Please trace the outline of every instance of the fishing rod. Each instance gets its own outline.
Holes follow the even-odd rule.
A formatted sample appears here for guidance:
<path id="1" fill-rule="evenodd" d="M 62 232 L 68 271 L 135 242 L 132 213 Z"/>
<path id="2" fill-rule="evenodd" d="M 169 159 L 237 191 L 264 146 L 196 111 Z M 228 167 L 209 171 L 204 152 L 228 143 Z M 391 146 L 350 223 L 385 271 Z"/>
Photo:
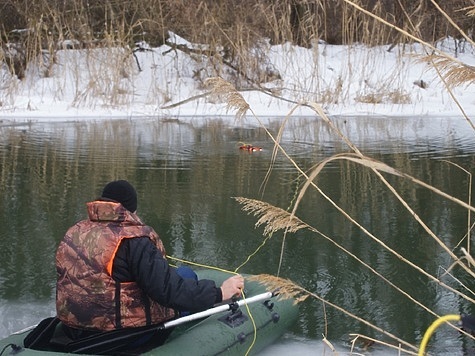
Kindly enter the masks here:
<path id="1" fill-rule="evenodd" d="M 162 330 L 177 326 L 187 322 L 207 317 L 224 311 L 237 310 L 241 306 L 249 304 L 274 297 L 278 294 L 275 290 L 274 292 L 266 292 L 255 296 L 230 303 L 211 308 L 201 312 L 196 313 L 176 319 L 168 321 L 157 327 Z"/>

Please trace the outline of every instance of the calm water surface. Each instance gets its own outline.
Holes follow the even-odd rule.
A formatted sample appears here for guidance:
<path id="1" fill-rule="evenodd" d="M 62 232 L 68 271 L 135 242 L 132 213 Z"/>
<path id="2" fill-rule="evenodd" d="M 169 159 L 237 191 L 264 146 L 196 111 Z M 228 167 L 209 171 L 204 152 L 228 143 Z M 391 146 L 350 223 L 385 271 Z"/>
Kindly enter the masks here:
<path id="1" fill-rule="evenodd" d="M 263 128 L 251 121 L 237 122 L 233 119 L 189 118 L 169 120 L 135 118 L 128 120 L 112 120 L 14 125 L 6 120 L 0 124 L 0 337 L 35 323 L 54 312 L 55 269 L 54 258 L 56 246 L 68 227 L 85 216 L 85 202 L 98 197 L 104 184 L 113 179 L 128 179 L 137 187 L 139 198 L 139 215 L 161 235 L 169 255 L 188 260 L 234 270 L 261 246 L 263 227 L 255 228 L 256 218 L 243 212 L 233 197 L 260 199 L 283 209 L 291 207 L 303 181 L 290 160 L 280 153 L 273 161 L 273 143 Z M 435 318 L 322 236 L 302 230 L 286 238 L 281 275 L 312 292 L 414 345 L 418 345 L 424 332 Z M 475 134 L 463 119 L 435 118 L 348 118 L 334 118 L 336 126 L 367 156 L 379 160 L 465 201 L 469 200 L 469 172 L 474 173 Z M 414 220 L 403 206 L 370 170 L 354 163 L 342 161 L 329 164 L 315 181 L 324 193 L 381 241 L 434 276 L 441 276 L 452 263 L 449 256 Z M 315 190 L 308 190 L 300 204 L 297 216 L 368 264 L 397 286 L 438 314 L 475 313 L 473 305 L 429 280 L 365 235 Z M 322 342 L 322 334 L 344 353 L 350 349 L 350 333 L 359 333 L 393 343 L 390 339 L 357 320 L 313 298 L 302 303 L 299 322 L 282 340 L 262 354 L 330 354 Z M 440 239 L 458 255 L 462 246 L 467 246 L 468 214 L 463 208 L 402 178 L 384 175 L 391 184 Z M 306 172 L 322 160 L 336 154 L 351 151 L 321 120 L 314 118 L 292 118 L 283 129 L 282 146 L 298 166 Z M 282 233 L 277 233 L 240 269 L 241 273 L 277 273 L 283 238 Z M 431 339 L 430 350 L 435 354 L 470 354 L 475 347 L 474 341 L 445 326 Z M 277 135 L 283 119 L 269 118 L 262 121 L 272 134 Z M 357 352 L 375 355 L 398 354 L 377 346 Z M 456 268 L 452 273 L 472 291 L 473 280 Z M 238 149 L 241 141 L 264 148 L 259 152 L 249 153 Z M 458 289 L 463 288 L 449 276 L 442 276 L 444 282 Z"/>

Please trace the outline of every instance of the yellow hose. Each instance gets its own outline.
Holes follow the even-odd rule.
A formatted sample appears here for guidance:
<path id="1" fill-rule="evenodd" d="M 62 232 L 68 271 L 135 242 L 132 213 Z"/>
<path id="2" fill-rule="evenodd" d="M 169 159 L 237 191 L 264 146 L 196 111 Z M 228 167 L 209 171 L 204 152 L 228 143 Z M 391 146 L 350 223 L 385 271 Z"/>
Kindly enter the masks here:
<path id="1" fill-rule="evenodd" d="M 430 339 L 435 330 L 442 324 L 449 321 L 458 321 L 461 319 L 460 315 L 452 314 L 451 314 L 440 317 L 434 321 L 426 331 L 424 335 L 419 349 L 418 356 L 424 356 L 425 354 L 425 350 Z"/>

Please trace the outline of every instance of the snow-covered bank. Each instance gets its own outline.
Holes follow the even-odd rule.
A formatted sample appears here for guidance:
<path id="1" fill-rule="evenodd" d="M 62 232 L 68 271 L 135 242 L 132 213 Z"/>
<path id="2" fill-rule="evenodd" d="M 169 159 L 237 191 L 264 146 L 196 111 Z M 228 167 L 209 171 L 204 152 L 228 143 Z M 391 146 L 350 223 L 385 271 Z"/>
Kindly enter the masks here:
<path id="1" fill-rule="evenodd" d="M 22 82 L 12 75 L 5 66 L 0 68 L 0 115 L 3 120 L 42 120 L 78 118 L 155 116 L 160 117 L 233 115 L 222 102 L 204 94 L 210 90 L 203 85 L 205 78 L 219 75 L 240 87 L 248 88 L 240 92 L 257 116 L 285 116 L 299 103 L 310 101 L 320 103 L 329 115 L 462 116 L 462 111 L 438 77 L 436 71 L 420 60 L 426 51 L 419 45 L 393 47 L 337 46 L 320 43 L 309 49 L 288 44 L 275 46 L 260 44 L 255 68 L 240 68 L 250 80 L 236 79 L 237 72 L 230 66 L 221 67 L 218 74 L 211 58 L 184 51 L 164 45 L 158 48 L 143 47 L 135 52 L 118 49 L 59 50 L 53 63 L 47 57 L 43 66 L 31 66 Z M 463 110 L 469 115 L 475 111 L 475 82 L 454 88 L 453 94 Z M 475 66 L 475 49 L 467 45 L 460 50 L 458 43 L 457 59 L 468 65 Z M 437 46 L 452 56 L 456 54 L 455 41 L 448 39 Z M 292 115 L 314 115 L 313 110 L 300 106 Z M 176 36 L 174 41 L 189 48 L 197 47 Z M 258 82 L 265 90 L 251 88 Z M 265 82 L 259 81 L 261 73 L 268 77 Z"/>

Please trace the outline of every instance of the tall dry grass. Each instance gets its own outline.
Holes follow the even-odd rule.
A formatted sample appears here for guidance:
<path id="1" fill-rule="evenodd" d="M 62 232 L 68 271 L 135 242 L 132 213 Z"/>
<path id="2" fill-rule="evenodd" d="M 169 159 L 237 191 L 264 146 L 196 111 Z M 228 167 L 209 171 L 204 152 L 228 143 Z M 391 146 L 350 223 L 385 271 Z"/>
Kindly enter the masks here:
<path id="1" fill-rule="evenodd" d="M 360 58 L 361 68 L 353 68 L 354 55 L 351 45 L 364 44 L 368 46 L 385 45 L 390 52 L 399 44 L 422 43 L 440 69 L 442 81 L 446 76 L 449 84 L 473 77 L 473 69 L 454 60 L 465 44 L 473 41 L 474 17 L 470 15 L 471 0 L 460 0 L 439 4 L 434 1 L 421 0 L 375 1 L 349 0 L 219 1 L 204 0 L 176 1 L 155 0 L 146 2 L 109 0 L 101 2 L 38 0 L 26 6 L 23 0 L 4 0 L 0 6 L 0 60 L 14 77 L 1 79 L 0 106 L 13 106 L 19 85 L 13 79 L 35 78 L 33 73 L 43 78 L 57 78 L 60 71 L 72 70 L 67 82 L 57 84 L 56 97 L 60 100 L 67 86 L 73 86 L 74 98 L 70 106 L 82 107 L 130 105 L 135 100 L 135 94 L 128 84 L 142 70 L 137 51 L 143 50 L 136 43 L 147 42 L 152 48 L 167 43 L 171 49 L 167 54 L 186 55 L 192 63 L 193 78 L 198 88 L 205 89 L 205 80 L 210 77 L 223 77 L 241 90 L 259 90 L 269 95 L 296 102 L 305 101 L 334 104 L 351 100 L 371 104 L 388 103 L 396 105 L 417 104 L 407 91 L 401 87 L 409 70 L 408 65 L 402 61 L 389 73 L 382 71 L 376 60 L 378 54 L 370 52 L 366 58 Z M 288 87 L 282 86 L 281 75 L 270 59 L 269 46 L 287 43 L 308 48 L 312 63 L 311 69 L 295 67 L 290 53 L 288 60 L 289 75 L 299 79 Z M 176 89 L 164 76 L 166 72 L 152 71 L 146 103 L 162 107 L 169 104 Z M 328 82 L 322 82 L 323 71 L 328 67 L 325 61 L 325 44 L 341 44 L 350 45 L 345 55 L 349 65 Z M 456 45 L 453 53 L 447 54 L 437 49 L 437 41 L 451 35 Z M 170 31 L 200 46 L 188 46 L 174 42 L 169 36 Z M 371 82 L 357 83 L 359 78 L 381 71 L 382 75 Z M 85 53 L 88 64 L 79 63 L 76 55 L 67 51 Z M 452 65 L 442 64 L 443 59 L 448 59 Z M 188 76 L 184 67 L 182 75 Z"/>
<path id="2" fill-rule="evenodd" d="M 109 0 L 100 2 L 39 0 L 27 4 L 22 0 L 4 0 L 0 5 L 0 59 L 20 78 L 24 77 L 27 64 L 35 61 L 44 62 L 46 74 L 54 61 L 56 51 L 65 46 L 84 48 L 117 46 L 131 49 L 137 41 L 145 41 L 154 47 L 167 43 L 169 30 L 194 43 L 206 44 L 206 49 L 200 50 L 214 66 L 215 75 L 221 75 L 224 70 L 231 68 L 237 78 L 235 84 L 242 80 L 249 85 L 262 83 L 277 74 L 261 65 L 264 56 L 258 44 L 266 38 L 273 44 L 291 43 L 309 48 L 321 41 L 331 44 L 348 44 L 361 43 L 370 45 L 410 43 L 419 39 L 429 43 L 451 36 L 461 44 L 468 39 L 462 33 L 473 35 L 475 28 L 473 17 L 468 16 L 472 0 L 459 0 L 438 4 L 434 1 L 418 0 L 379 1 L 371 0 L 294 0 L 274 1 L 266 0 L 222 1 L 202 0 L 176 1 L 156 0 L 143 2 L 132 0 L 121 1 Z M 15 50 L 8 49 L 9 45 L 15 45 Z"/>
<path id="3" fill-rule="evenodd" d="M 143 2 L 132 0 L 119 1 L 109 0 L 99 2 L 75 1 L 59 2 L 51 0 L 40 0 L 26 4 L 23 0 L 4 0 L 0 6 L 0 21 L 2 25 L 2 37 L 17 29 L 36 28 L 35 24 L 42 22 L 45 26 L 42 30 L 50 32 L 58 38 L 65 35 L 72 39 L 86 42 L 100 40 L 104 32 L 121 24 L 134 30 L 134 40 L 143 39 L 155 46 L 162 44 L 167 37 L 167 30 L 173 31 L 193 42 L 206 43 L 219 43 L 232 51 L 236 46 L 253 44 L 257 38 L 270 38 L 273 43 L 289 42 L 308 47 L 314 39 L 321 39 L 333 44 L 348 44 L 356 41 L 370 44 L 401 43 L 402 36 L 391 28 L 384 26 L 370 18 L 347 2 L 340 0 L 289 0 L 277 1 L 263 0 L 223 1 L 201 0 L 177 1 L 155 0 Z M 458 0 L 437 3 L 423 0 L 401 0 L 395 1 L 355 0 L 354 3 L 381 18 L 406 31 L 418 30 L 424 40 L 432 42 L 442 37 L 451 36 L 458 37 L 458 31 L 447 23 L 437 7 L 441 8 L 468 34 L 475 24 L 461 11 L 474 5 L 470 0 Z"/>
<path id="4" fill-rule="evenodd" d="M 144 40 L 155 46 L 166 42 L 168 30 L 173 31 L 193 42 L 208 44 L 193 55 L 205 56 L 218 76 L 231 67 L 236 77 L 235 83 L 259 86 L 269 74 L 261 70 L 254 50 L 260 39 L 267 38 L 274 44 L 288 41 L 304 47 L 314 46 L 317 52 L 319 39 L 334 44 L 364 43 L 370 45 L 419 42 L 426 47 L 429 57 L 424 57 L 439 73 L 449 92 L 452 86 L 473 82 L 473 68 L 457 61 L 457 53 L 445 54 L 435 46 L 436 40 L 451 35 L 460 46 L 466 41 L 473 43 L 474 20 L 472 1 L 456 0 L 440 4 L 433 0 L 363 1 L 342 0 L 338 1 L 227 1 L 152 1 L 146 2 L 124 1 L 105 1 L 92 6 L 85 2 L 58 2 L 43 0 L 34 3 L 33 10 L 20 0 L 10 0 L 2 3 L 0 13 L 2 24 L 2 49 L 1 59 L 17 77 L 24 77 L 27 63 L 38 60 L 46 70 L 56 59 L 59 44 L 67 40 L 93 56 L 92 48 L 99 46 L 112 50 L 106 59 L 115 58 L 112 74 L 103 67 L 87 67 L 89 62 L 84 64 L 97 80 L 76 93 L 75 105 L 91 104 L 96 96 L 107 96 L 112 104 L 121 104 L 119 97 L 124 98 L 120 84 L 133 64 L 131 48 L 136 41 Z M 400 289 L 361 258 L 298 217 L 298 206 L 310 190 L 314 190 L 331 204 L 352 224 L 359 228 L 363 233 L 413 269 L 448 291 L 473 303 L 473 292 L 462 288 L 461 291 L 443 282 L 434 271 L 426 271 L 386 245 L 381 237 L 376 236 L 366 229 L 327 195 L 315 181 L 331 161 L 350 161 L 365 168 L 395 196 L 437 246 L 443 249 L 454 265 L 469 276 L 475 277 L 470 240 L 462 248 L 448 245 L 432 231 L 387 179 L 387 175 L 398 177 L 437 194 L 465 208 L 468 216 L 467 235 L 470 236 L 472 225 L 470 214 L 475 210 L 470 204 L 449 195 L 409 175 L 363 155 L 356 146 L 343 135 L 327 116 L 321 106 L 312 102 L 296 104 L 309 106 L 321 120 L 349 146 L 352 152 L 327 158 L 307 172 L 294 161 L 280 144 L 285 124 L 293 116 L 291 110 L 276 136 L 267 130 L 233 85 L 216 78 L 205 82 L 212 85 L 211 93 L 227 101 L 229 109 L 238 111 L 239 117 L 249 111 L 258 121 L 276 145 L 272 156 L 281 155 L 290 161 L 303 181 L 290 211 L 259 201 L 243 197 L 237 199 L 245 211 L 256 215 L 265 232 L 271 235 L 283 231 L 282 256 L 286 247 L 285 242 L 289 234 L 300 229 L 307 229 L 319 237 L 330 241 L 405 297 L 436 317 L 437 313 L 423 305 L 405 291 Z M 414 353 L 418 348 L 367 321 L 362 321 L 405 347 L 404 352 Z M 340 307 L 303 287 L 290 283 L 288 289 L 317 299 L 331 307 Z M 338 93 L 324 93 L 325 100 L 332 100 L 346 89 L 338 88 Z M 362 93 L 361 100 L 382 100 Z M 175 46 L 174 50 L 192 52 L 190 48 Z M 405 100 L 404 93 L 394 93 L 398 100 Z M 361 319 L 347 310 L 340 310 L 357 319 Z M 19 46 L 9 50 L 7 43 Z M 266 282 L 273 284 L 272 277 Z M 21 32 L 15 29 L 28 29 Z"/>
<path id="5" fill-rule="evenodd" d="M 336 239 L 321 232 L 309 222 L 304 221 L 298 217 L 298 207 L 310 190 L 314 190 L 332 205 L 352 224 L 361 230 L 365 235 L 399 260 L 411 267 L 415 273 L 420 274 L 447 291 L 471 303 L 475 303 L 474 291 L 454 278 L 460 285 L 455 287 L 444 281 L 437 270 L 426 270 L 386 244 L 383 237 L 376 236 L 336 203 L 317 183 L 317 178 L 325 169 L 329 163 L 337 161 L 350 161 L 367 169 L 387 188 L 389 193 L 395 196 L 413 219 L 444 252 L 451 262 L 445 269 L 447 275 L 455 267 L 471 279 L 475 277 L 474 259 L 470 254 L 471 246 L 470 237 L 474 224 L 471 217 L 475 209 L 471 204 L 471 198 L 466 202 L 442 191 L 404 172 L 397 170 L 386 164 L 366 156 L 345 136 L 325 113 L 320 105 L 310 102 L 298 104 L 310 107 L 314 112 L 316 117 L 324 121 L 328 126 L 349 148 L 351 152 L 335 155 L 316 163 L 310 171 L 303 170 L 287 153 L 280 143 L 287 122 L 291 120 L 292 110 L 287 116 L 276 135 L 267 130 L 260 120 L 232 85 L 223 83 L 219 78 L 209 82 L 214 85 L 213 94 L 232 99 L 231 105 L 241 117 L 245 112 L 250 112 L 274 142 L 273 160 L 279 154 L 288 159 L 292 164 L 303 182 L 298 191 L 296 199 L 291 202 L 290 209 L 283 209 L 263 201 L 244 197 L 235 197 L 236 201 L 241 205 L 244 212 L 254 215 L 257 219 L 256 226 L 264 226 L 263 234 L 268 238 L 282 231 L 283 237 L 279 267 L 276 273 L 279 277 L 283 261 L 283 256 L 289 235 L 303 229 L 310 231 L 317 237 L 326 239 L 375 275 L 406 298 L 437 319 L 440 315 L 394 283 L 361 257 L 338 243 Z M 387 176 L 394 176 L 434 193 L 466 209 L 467 213 L 467 234 L 457 246 L 448 245 L 446 241 L 437 235 L 406 201 L 393 185 L 388 181 Z M 401 339 L 396 335 L 368 321 L 313 292 L 288 280 L 273 276 L 259 276 L 258 278 L 272 288 L 280 288 L 283 293 L 300 301 L 307 297 L 320 301 L 326 306 L 334 308 L 368 326 L 382 335 L 390 339 L 392 343 L 384 342 L 361 334 L 352 334 L 354 338 L 352 345 L 359 339 L 379 343 L 396 350 L 400 353 L 416 355 L 419 347 Z M 451 325 L 468 338 L 475 337 L 455 325 Z M 322 341 L 334 351 L 333 347 L 324 333 Z M 472 181 L 470 172 L 466 172 L 470 182 Z M 467 193 L 471 195 L 471 186 Z M 269 170 L 273 170 L 271 162 Z"/>

